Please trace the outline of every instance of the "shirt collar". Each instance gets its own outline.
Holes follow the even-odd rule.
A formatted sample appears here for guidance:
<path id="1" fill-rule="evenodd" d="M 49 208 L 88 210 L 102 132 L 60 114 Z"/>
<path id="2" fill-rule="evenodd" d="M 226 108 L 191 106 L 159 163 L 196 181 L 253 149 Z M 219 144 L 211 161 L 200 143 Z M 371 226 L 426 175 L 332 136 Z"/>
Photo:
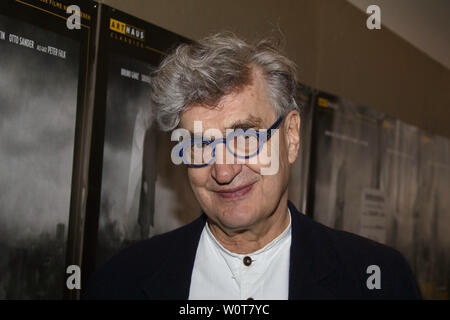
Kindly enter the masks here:
<path id="1" fill-rule="evenodd" d="M 255 256 L 260 255 L 275 247 L 281 243 L 283 239 L 287 238 L 290 234 L 291 230 L 291 213 L 288 207 L 289 223 L 283 232 L 262 248 L 254 252 L 246 254 L 240 254 L 232 252 L 227 249 L 220 244 L 211 231 L 207 222 L 205 225 L 208 237 L 220 251 L 224 253 L 228 256 L 233 257 L 240 259 L 246 256 L 254 257 Z"/>

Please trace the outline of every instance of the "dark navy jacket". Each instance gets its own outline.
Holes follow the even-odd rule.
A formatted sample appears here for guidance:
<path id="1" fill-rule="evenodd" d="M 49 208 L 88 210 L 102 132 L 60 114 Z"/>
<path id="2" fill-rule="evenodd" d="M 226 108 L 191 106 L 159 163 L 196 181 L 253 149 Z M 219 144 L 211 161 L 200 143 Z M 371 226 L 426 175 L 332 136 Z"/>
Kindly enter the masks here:
<path id="1" fill-rule="evenodd" d="M 331 229 L 314 221 L 297 211 L 290 201 L 288 205 L 291 213 L 292 239 L 290 253 L 289 290 L 289 299 L 421 299 L 421 293 L 406 261 L 398 251 L 383 245 L 350 233 Z M 192 272 L 200 236 L 206 221 L 204 213 L 200 218 L 185 226 L 178 229 L 135 244 L 115 256 L 94 274 L 82 296 L 85 299 L 188 299 Z M 368 289 L 366 281 L 372 275 L 366 271 L 369 265 L 376 265 L 380 267 L 381 289 Z"/>

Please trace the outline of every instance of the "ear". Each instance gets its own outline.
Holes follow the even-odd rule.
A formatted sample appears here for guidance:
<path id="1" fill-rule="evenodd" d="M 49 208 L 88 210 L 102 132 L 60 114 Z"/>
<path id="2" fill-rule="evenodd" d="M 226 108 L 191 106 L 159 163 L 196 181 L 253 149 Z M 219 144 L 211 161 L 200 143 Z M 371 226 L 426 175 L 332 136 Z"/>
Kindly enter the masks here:
<path id="1" fill-rule="evenodd" d="M 300 145 L 300 130 L 301 120 L 299 112 L 297 110 L 293 110 L 286 115 L 284 128 L 285 130 L 285 136 L 287 145 L 288 159 L 290 164 L 293 164 L 297 158 Z"/>

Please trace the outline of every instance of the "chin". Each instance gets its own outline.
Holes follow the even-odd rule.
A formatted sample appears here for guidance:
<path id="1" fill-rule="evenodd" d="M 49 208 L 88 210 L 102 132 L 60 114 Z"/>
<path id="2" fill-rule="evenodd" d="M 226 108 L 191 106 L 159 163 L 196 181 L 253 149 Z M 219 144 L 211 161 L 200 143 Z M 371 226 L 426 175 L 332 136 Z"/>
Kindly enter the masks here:
<path id="1" fill-rule="evenodd" d="M 223 225 L 228 228 L 233 229 L 243 229 L 247 228 L 252 225 L 257 221 L 259 217 L 254 208 L 250 208 L 250 206 L 244 204 L 240 205 L 238 204 L 235 206 L 226 208 L 221 211 L 218 218 Z"/>

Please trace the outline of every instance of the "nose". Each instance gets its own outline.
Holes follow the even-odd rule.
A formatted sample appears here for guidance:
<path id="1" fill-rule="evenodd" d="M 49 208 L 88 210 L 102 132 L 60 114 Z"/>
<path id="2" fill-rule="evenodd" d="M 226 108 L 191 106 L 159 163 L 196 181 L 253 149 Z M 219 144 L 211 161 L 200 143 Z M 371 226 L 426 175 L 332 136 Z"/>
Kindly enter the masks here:
<path id="1" fill-rule="evenodd" d="M 212 164 L 211 175 L 218 185 L 222 185 L 231 183 L 236 176 L 242 171 L 242 164 L 233 163 L 233 162 L 227 164 L 227 160 L 226 156 L 228 151 L 225 144 L 218 144 L 215 148 L 216 161 Z"/>
<path id="2" fill-rule="evenodd" d="M 222 185 L 224 184 L 228 184 L 233 181 L 233 180 L 242 170 L 242 164 L 220 164 L 214 163 L 212 166 L 211 174 L 212 176 L 218 184 Z"/>

